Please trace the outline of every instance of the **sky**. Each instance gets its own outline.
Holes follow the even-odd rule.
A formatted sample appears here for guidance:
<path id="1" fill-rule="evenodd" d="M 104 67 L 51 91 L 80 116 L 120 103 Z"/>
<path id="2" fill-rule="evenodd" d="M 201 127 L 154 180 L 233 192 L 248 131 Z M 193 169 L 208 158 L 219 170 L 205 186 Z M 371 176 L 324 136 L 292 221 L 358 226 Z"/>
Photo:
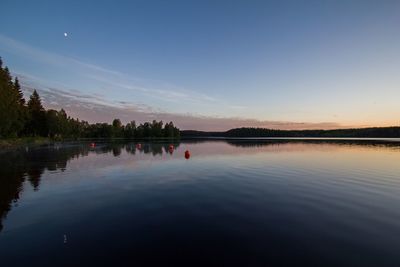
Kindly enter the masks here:
<path id="1" fill-rule="evenodd" d="M 13 74 L 21 80 L 27 96 L 36 88 L 47 108 L 65 109 L 69 115 L 93 122 L 111 122 L 113 118 L 119 118 L 125 123 L 132 120 L 140 122 L 156 119 L 166 121 L 172 120 L 180 129 L 213 130 L 225 130 L 236 127 L 247 126 L 287 129 L 304 129 L 400 125 L 400 1 L 337 0 L 301 1 L 237 1 L 233 0 L 195 1 L 34 1 L 2 0 L 0 12 L 0 55 Z"/>

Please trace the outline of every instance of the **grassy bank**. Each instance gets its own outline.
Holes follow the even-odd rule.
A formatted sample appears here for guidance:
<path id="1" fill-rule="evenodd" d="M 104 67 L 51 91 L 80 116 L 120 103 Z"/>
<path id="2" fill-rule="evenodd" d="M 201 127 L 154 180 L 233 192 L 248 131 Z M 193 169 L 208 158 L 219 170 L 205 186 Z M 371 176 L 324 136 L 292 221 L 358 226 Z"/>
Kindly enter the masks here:
<path id="1" fill-rule="evenodd" d="M 42 137 L 25 137 L 21 138 L 0 139 L 0 148 L 1 150 L 12 149 L 16 149 L 21 147 L 30 146 L 35 146 L 49 144 L 55 141 L 51 140 L 53 139 Z"/>

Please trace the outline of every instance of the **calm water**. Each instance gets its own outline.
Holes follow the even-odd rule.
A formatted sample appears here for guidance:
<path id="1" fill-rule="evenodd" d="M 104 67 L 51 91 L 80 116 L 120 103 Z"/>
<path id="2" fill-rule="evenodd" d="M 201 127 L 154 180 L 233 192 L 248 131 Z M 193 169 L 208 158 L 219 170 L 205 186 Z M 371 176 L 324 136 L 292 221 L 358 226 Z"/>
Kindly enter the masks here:
<path id="1" fill-rule="evenodd" d="M 93 149 L 87 144 L 75 144 L 47 147 L 0 154 L 0 266 L 8 266 L 128 266 L 301 266 L 400 266 L 400 143 L 379 141 L 342 141 L 260 140 L 184 142 L 175 144 L 176 148 L 171 155 L 168 151 L 168 144 L 147 143 L 137 150 L 134 144 L 99 144 Z M 183 153 L 188 148 L 191 152 L 191 158 L 186 160 Z"/>

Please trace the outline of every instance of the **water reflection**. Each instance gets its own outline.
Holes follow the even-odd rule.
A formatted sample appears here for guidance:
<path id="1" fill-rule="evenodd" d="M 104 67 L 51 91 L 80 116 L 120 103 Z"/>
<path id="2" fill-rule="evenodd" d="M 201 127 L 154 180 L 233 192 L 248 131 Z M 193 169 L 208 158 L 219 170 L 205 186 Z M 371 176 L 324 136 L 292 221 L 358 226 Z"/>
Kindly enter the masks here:
<path id="1" fill-rule="evenodd" d="M 11 209 L 13 205 L 17 205 L 19 199 L 24 187 L 24 182 L 28 182 L 32 186 L 35 191 L 39 190 L 42 175 L 46 171 L 65 171 L 67 167 L 68 162 L 79 157 L 86 157 L 91 153 L 98 154 L 111 153 L 115 157 L 119 157 L 124 149 L 129 154 L 134 155 L 138 153 L 151 154 L 152 156 L 161 155 L 164 153 L 172 154 L 174 152 L 169 149 L 170 143 L 144 143 L 139 150 L 134 143 L 99 143 L 95 148 L 85 143 L 83 144 L 76 144 L 48 146 L 32 149 L 27 148 L 0 154 L 0 233 L 3 228 L 2 220 L 6 218 L 7 214 Z M 180 147 L 178 142 L 173 143 L 175 148 Z"/>
<path id="2" fill-rule="evenodd" d="M 88 143 L 79 143 L 64 145 L 58 145 L 42 147 L 33 149 L 24 149 L 0 154 L 0 233 L 3 228 L 2 223 L 13 206 L 17 204 L 26 185 L 30 186 L 36 191 L 40 189 L 42 175 L 46 172 L 64 172 L 68 167 L 68 163 L 73 160 L 91 155 L 102 154 L 106 153 L 118 158 L 125 155 L 133 155 L 137 156 L 141 154 L 146 155 L 145 161 L 152 157 L 167 155 L 179 159 L 183 159 L 186 148 L 190 146 L 193 157 L 203 156 L 220 155 L 228 154 L 233 155 L 244 153 L 276 152 L 289 151 L 296 151 L 309 150 L 313 148 L 329 150 L 340 147 L 361 149 L 378 149 L 392 151 L 400 151 L 400 143 L 387 141 L 339 140 L 226 140 L 188 140 L 183 142 L 167 143 L 157 142 L 136 144 L 138 143 L 97 143 L 95 147 L 91 147 Z M 183 146 L 182 151 L 179 146 Z M 159 161 L 164 159 L 159 157 Z"/>

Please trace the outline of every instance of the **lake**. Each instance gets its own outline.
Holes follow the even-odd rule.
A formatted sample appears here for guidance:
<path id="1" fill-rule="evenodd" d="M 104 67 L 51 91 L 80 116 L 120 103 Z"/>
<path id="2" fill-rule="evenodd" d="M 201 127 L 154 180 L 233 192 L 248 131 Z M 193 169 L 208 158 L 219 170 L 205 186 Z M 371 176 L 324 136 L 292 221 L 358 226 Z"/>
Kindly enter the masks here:
<path id="1" fill-rule="evenodd" d="M 169 149 L 169 143 L 141 143 L 140 147 L 133 143 L 97 143 L 95 147 L 90 147 L 89 143 L 72 143 L 26 149 L 0 153 L 0 266 L 8 266 L 247 266 L 400 266 L 400 142 L 393 140 L 193 140 L 174 143 L 174 150 Z M 190 158 L 186 160 L 183 153 L 190 150 Z"/>

